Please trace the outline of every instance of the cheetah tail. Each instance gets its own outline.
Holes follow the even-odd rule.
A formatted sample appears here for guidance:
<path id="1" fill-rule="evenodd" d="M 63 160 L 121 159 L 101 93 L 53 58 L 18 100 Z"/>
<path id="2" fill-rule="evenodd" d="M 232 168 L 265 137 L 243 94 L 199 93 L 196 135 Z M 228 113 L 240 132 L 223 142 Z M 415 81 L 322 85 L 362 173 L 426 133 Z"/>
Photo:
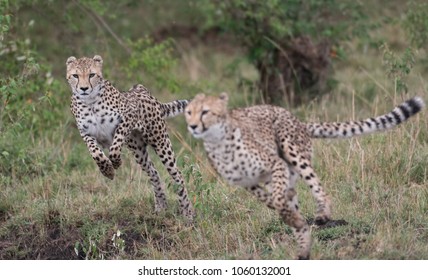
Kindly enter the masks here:
<path id="1" fill-rule="evenodd" d="M 190 101 L 188 100 L 177 100 L 170 102 L 166 103 L 162 103 L 161 106 L 162 113 L 162 117 L 165 118 L 173 117 L 179 114 L 183 113 L 185 108 Z"/>
<path id="2" fill-rule="evenodd" d="M 422 110 L 425 105 L 424 101 L 419 97 L 414 97 L 394 108 L 390 113 L 360 121 L 341 122 L 319 123 L 308 123 L 306 124 L 309 134 L 313 138 L 345 138 L 387 130 L 396 126 L 405 121 Z"/>

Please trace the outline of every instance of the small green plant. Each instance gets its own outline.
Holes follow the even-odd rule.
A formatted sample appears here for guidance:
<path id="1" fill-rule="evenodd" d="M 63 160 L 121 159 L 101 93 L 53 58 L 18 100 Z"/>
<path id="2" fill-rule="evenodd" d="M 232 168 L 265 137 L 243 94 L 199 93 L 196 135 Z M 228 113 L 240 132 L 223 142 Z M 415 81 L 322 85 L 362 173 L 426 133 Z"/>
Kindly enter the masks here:
<path id="1" fill-rule="evenodd" d="M 122 239 L 122 232 L 118 229 L 113 235 L 111 239 L 113 247 L 116 249 L 118 254 L 120 254 L 124 252 L 125 250 L 125 241 L 126 240 Z"/>
<path id="2" fill-rule="evenodd" d="M 192 183 L 195 187 L 194 198 L 193 200 L 195 208 L 202 210 L 206 207 L 207 203 L 210 199 L 210 195 L 213 184 L 207 181 L 204 177 L 202 173 L 198 164 L 190 162 L 189 158 L 185 157 L 185 165 L 182 171 L 185 180 L 187 184 Z"/>
<path id="3" fill-rule="evenodd" d="M 87 237 L 75 242 L 74 248 L 74 252 L 78 258 L 91 259 L 99 260 L 102 259 L 112 259 L 125 254 L 126 242 L 123 238 L 123 234 L 120 229 L 115 230 L 111 238 L 106 240 L 106 232 L 102 229 L 95 226 L 95 230 L 89 229 L 91 231 L 87 233 Z"/>
<path id="4" fill-rule="evenodd" d="M 104 253 L 100 250 L 99 245 L 99 240 L 95 238 L 95 240 L 93 237 L 89 237 L 88 240 L 81 241 L 83 242 L 77 241 L 75 244 L 74 249 L 76 256 L 80 257 L 84 257 L 87 260 L 92 259 L 96 259 L 100 260 L 104 259 Z"/>
<path id="5" fill-rule="evenodd" d="M 94 221 L 89 220 L 83 224 L 80 230 L 82 236 L 79 240 L 75 242 L 74 250 L 76 254 L 79 258 L 90 259 L 105 259 L 108 252 L 105 247 L 107 237 L 108 227 L 109 226 L 99 221 L 94 222 Z"/>
<path id="6" fill-rule="evenodd" d="M 408 89 L 408 86 L 406 82 L 406 78 L 410 73 L 415 64 L 415 56 L 414 52 L 412 48 L 408 47 L 401 56 L 397 55 L 397 54 L 390 50 L 387 44 L 382 44 L 381 49 L 383 52 L 383 63 L 386 69 L 387 74 L 394 82 L 396 92 L 403 92 L 407 93 Z"/>

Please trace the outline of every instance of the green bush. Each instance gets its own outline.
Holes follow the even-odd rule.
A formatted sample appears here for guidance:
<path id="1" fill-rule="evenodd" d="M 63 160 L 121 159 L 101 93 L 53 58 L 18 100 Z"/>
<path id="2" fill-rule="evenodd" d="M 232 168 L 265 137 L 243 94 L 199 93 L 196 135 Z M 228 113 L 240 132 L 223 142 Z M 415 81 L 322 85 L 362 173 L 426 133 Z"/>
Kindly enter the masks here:
<path id="1" fill-rule="evenodd" d="M 313 89 L 317 91 L 326 89 L 331 57 L 340 53 L 340 43 L 356 36 L 366 36 L 368 24 L 362 9 L 362 5 L 355 1 L 321 0 L 269 0 L 265 1 L 249 0 L 236 0 L 214 1 L 206 0 L 197 2 L 207 16 L 206 28 L 216 25 L 226 32 L 233 34 L 240 44 L 247 49 L 248 57 L 260 72 L 260 79 L 259 86 L 268 101 L 277 102 L 285 98 L 289 101 L 299 101 L 301 93 Z M 337 50 L 332 50 L 333 45 Z"/>
<path id="2" fill-rule="evenodd" d="M 406 13 L 403 21 L 403 25 L 413 45 L 418 48 L 426 47 L 428 40 L 428 3 L 421 3 L 409 2 L 408 9 Z"/>
<path id="3" fill-rule="evenodd" d="M 134 41 L 130 41 L 129 44 L 131 46 L 132 52 L 127 63 L 123 64 L 122 68 L 128 75 L 129 79 L 143 82 L 142 77 L 142 73 L 149 75 L 150 80 L 156 87 L 165 88 L 172 92 L 175 92 L 179 90 L 179 83 L 175 78 L 171 76 L 172 69 L 176 64 L 176 59 L 173 54 L 174 48 L 173 41 L 169 39 L 159 43 L 155 43 L 151 38 L 146 37 Z"/>
<path id="4" fill-rule="evenodd" d="M 406 78 L 410 73 L 415 64 L 415 55 L 413 50 L 409 46 L 400 57 L 397 54 L 390 50 L 387 44 L 382 44 L 381 49 L 383 52 L 383 63 L 386 69 L 386 72 L 389 78 L 391 78 L 394 83 L 394 88 L 396 92 L 400 92 L 408 93 L 408 86 L 406 82 Z"/>

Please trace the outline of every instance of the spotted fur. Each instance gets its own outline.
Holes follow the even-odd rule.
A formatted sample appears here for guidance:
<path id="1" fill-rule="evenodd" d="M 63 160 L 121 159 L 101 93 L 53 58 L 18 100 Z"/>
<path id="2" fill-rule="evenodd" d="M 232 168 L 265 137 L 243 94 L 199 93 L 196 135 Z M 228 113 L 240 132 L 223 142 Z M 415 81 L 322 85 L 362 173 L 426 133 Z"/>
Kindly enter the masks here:
<path id="1" fill-rule="evenodd" d="M 176 165 L 175 157 L 167 131 L 165 118 L 177 115 L 183 111 L 188 102 L 187 100 L 179 100 L 164 104 L 159 102 L 143 85 L 136 85 L 127 91 L 121 92 L 114 87 L 109 81 L 103 78 L 102 71 L 102 58 L 97 55 L 92 58 L 85 57 L 78 59 L 71 57 L 66 61 L 67 71 L 66 76 L 72 91 L 71 104 L 71 110 L 75 118 L 81 136 L 86 143 L 90 153 L 97 164 L 102 174 L 110 179 L 114 179 L 114 172 L 121 164 L 121 149 L 124 144 L 133 152 L 136 161 L 148 175 L 154 188 L 155 198 L 155 210 L 158 211 L 166 207 L 165 187 L 158 173 L 148 155 L 147 146 L 151 146 L 159 157 L 169 173 L 179 187 L 178 191 L 181 213 L 189 219 L 193 219 L 194 212 L 186 190 L 182 176 Z M 110 150 L 108 158 L 99 146 Z"/>
<path id="2" fill-rule="evenodd" d="M 389 113 L 376 117 L 369 118 L 361 121 L 353 121 L 341 123 L 342 122 L 320 123 L 307 123 L 306 127 L 311 138 L 348 138 L 360 135 L 383 131 L 393 128 L 419 112 L 425 106 L 423 100 L 419 97 L 415 97 L 408 100 L 396 107 Z"/>
<path id="3" fill-rule="evenodd" d="M 161 103 L 160 106 L 161 110 L 161 114 L 162 118 L 166 118 L 173 117 L 179 114 L 183 113 L 185 108 L 189 102 L 188 100 L 177 100 L 167 103 Z"/>
<path id="4" fill-rule="evenodd" d="M 261 105 L 227 111 L 228 96 L 224 93 L 218 97 L 206 96 L 202 94 L 197 95 L 186 107 L 185 114 L 188 129 L 193 136 L 203 140 L 204 146 L 211 163 L 218 173 L 231 184 L 243 186 L 269 207 L 277 211 L 285 223 L 291 226 L 299 246 L 298 258 L 303 259 L 309 258 L 311 243 L 310 230 L 306 221 L 300 213 L 295 188 L 296 181 L 300 175 L 309 187 L 317 203 L 316 224 L 326 224 L 331 218 L 330 200 L 321 186 L 320 181 L 311 163 L 312 153 L 311 138 L 332 138 L 347 137 L 379 131 L 391 128 L 403 122 L 421 110 L 424 106 L 422 99 L 416 97 L 409 100 L 397 107 L 390 113 L 377 117 L 357 122 L 339 123 L 302 123 L 289 112 L 281 107 L 269 105 Z"/>

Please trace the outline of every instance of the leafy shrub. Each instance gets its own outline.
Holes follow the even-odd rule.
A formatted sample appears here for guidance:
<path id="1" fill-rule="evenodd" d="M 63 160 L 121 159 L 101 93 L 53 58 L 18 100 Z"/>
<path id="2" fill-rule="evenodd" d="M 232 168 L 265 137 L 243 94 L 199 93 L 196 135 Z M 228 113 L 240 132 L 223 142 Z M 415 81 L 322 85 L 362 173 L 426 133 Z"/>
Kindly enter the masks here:
<path id="1" fill-rule="evenodd" d="M 198 2 L 201 8 L 207 16 L 207 28 L 213 25 L 218 25 L 225 31 L 233 34 L 248 51 L 248 57 L 260 72 L 260 79 L 259 86 L 267 100 L 273 102 L 281 101 L 285 97 L 290 101 L 299 101 L 300 94 L 311 89 L 318 91 L 326 88 L 326 82 L 331 62 L 332 46 L 336 45 L 355 36 L 367 36 L 367 28 L 366 17 L 362 10 L 362 6 L 358 2 L 331 0 L 324 1 L 318 0 L 305 1 L 301 0 L 269 0 L 265 1 L 249 0 L 230 0 L 214 1 L 206 0 Z M 294 93 L 298 94 L 293 97 Z"/>
<path id="2" fill-rule="evenodd" d="M 428 42 L 428 3 L 420 3 L 410 2 L 403 22 L 403 25 L 413 45 L 417 48 L 421 48 L 426 46 Z"/>
<path id="3" fill-rule="evenodd" d="M 129 41 L 132 51 L 127 63 L 124 64 L 123 69 L 128 74 L 128 78 L 141 81 L 141 74 L 143 73 L 147 75 L 151 78 L 151 82 L 160 88 L 167 88 L 168 90 L 173 92 L 179 90 L 179 84 L 170 74 L 177 61 L 173 54 L 174 48 L 172 40 L 168 39 L 159 43 L 155 43 L 151 38 L 147 37 L 133 41 Z"/>
<path id="4" fill-rule="evenodd" d="M 387 76 L 392 79 L 394 83 L 394 87 L 397 92 L 401 92 L 408 93 L 408 88 L 407 84 L 405 81 L 406 78 L 410 73 L 415 63 L 415 55 L 412 49 L 409 46 L 400 57 L 397 54 L 390 50 L 387 44 L 383 44 L 380 49 L 383 50 L 383 63 L 386 69 Z"/>

